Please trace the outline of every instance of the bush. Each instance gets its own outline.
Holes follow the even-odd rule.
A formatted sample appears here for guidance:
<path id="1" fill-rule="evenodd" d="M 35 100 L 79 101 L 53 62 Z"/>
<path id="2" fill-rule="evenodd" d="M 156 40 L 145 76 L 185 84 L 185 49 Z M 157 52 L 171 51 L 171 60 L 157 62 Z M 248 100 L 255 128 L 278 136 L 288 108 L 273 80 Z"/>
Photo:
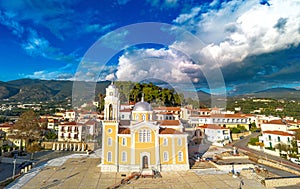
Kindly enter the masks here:
<path id="1" fill-rule="evenodd" d="M 259 139 L 257 138 L 250 138 L 249 144 L 252 145 L 257 145 L 258 142 L 259 144 Z"/>

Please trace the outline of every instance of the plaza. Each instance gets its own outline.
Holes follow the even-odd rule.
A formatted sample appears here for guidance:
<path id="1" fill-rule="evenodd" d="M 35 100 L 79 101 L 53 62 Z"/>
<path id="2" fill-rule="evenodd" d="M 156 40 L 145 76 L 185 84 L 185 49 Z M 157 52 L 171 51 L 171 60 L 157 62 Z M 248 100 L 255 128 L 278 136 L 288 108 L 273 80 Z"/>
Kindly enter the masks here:
<path id="1" fill-rule="evenodd" d="M 10 188 L 17 188 L 28 189 L 39 188 L 43 189 L 52 188 L 80 188 L 84 189 L 88 188 L 92 189 L 95 188 L 111 188 L 119 184 L 124 177 L 124 175 L 128 176 L 130 173 L 118 172 L 114 173 L 102 172 L 99 166 L 100 158 L 96 158 L 85 156 L 76 156 L 78 157 L 67 158 L 60 160 L 53 161 L 39 170 L 29 179 L 24 179 L 23 183 L 18 183 L 14 185 L 10 186 Z M 258 181 L 248 176 L 234 177 L 227 174 L 214 173 L 214 171 L 206 172 L 205 174 L 201 174 L 201 170 L 195 171 L 190 170 L 186 171 L 161 172 L 162 178 L 140 178 L 136 180 L 134 179 L 128 184 L 122 185 L 122 188 L 182 188 L 190 188 L 213 189 L 217 188 L 220 189 L 224 189 L 239 188 L 242 182 L 243 182 L 242 188 L 257 189 L 265 187 L 258 182 Z"/>

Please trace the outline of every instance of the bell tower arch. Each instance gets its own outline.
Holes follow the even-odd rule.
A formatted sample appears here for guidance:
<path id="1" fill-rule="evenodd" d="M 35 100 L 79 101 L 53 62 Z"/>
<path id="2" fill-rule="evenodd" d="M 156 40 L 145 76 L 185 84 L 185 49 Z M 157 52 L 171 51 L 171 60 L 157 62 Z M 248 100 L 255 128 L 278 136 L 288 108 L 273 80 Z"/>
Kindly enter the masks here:
<path id="1" fill-rule="evenodd" d="M 119 93 L 117 88 L 114 84 L 113 81 L 106 89 L 106 97 L 104 98 L 105 102 L 104 111 L 104 120 L 118 120 L 119 116 L 120 102 L 119 97 Z"/>

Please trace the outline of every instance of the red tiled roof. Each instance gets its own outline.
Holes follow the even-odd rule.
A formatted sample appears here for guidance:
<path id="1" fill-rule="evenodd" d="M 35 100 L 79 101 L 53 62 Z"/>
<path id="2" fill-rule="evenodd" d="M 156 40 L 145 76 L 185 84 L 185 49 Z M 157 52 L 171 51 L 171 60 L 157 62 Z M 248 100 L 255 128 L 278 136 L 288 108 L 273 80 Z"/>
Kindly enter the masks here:
<path id="1" fill-rule="evenodd" d="M 118 133 L 121 134 L 130 134 L 130 129 L 128 128 L 119 128 Z"/>
<path id="2" fill-rule="evenodd" d="M 271 130 L 269 131 L 265 131 L 262 133 L 267 134 L 271 134 L 283 136 L 295 136 L 292 134 L 287 132 L 281 131 L 275 131 Z"/>
<path id="3" fill-rule="evenodd" d="M 0 127 L 3 128 L 12 128 L 13 126 L 13 124 L 5 123 L 1 124 L 0 123 Z"/>
<path id="4" fill-rule="evenodd" d="M 133 110 L 131 109 L 124 109 L 120 110 L 120 112 L 131 112 Z"/>
<path id="5" fill-rule="evenodd" d="M 81 123 L 71 122 L 68 122 L 60 124 L 61 125 L 83 125 Z"/>
<path id="6" fill-rule="evenodd" d="M 179 126 L 180 125 L 180 121 L 178 120 L 164 120 L 159 122 L 161 126 L 166 126 L 170 125 L 175 126 Z"/>
<path id="7" fill-rule="evenodd" d="M 203 128 L 206 129 L 204 128 L 213 129 L 224 129 L 228 130 L 229 129 L 215 124 L 206 124 L 202 126 L 198 126 L 198 128 Z"/>
<path id="8" fill-rule="evenodd" d="M 165 115 L 173 115 L 173 113 L 171 112 L 160 112 L 156 114 Z"/>
<path id="9" fill-rule="evenodd" d="M 201 108 L 203 109 L 199 109 L 199 111 L 205 112 L 209 112 L 212 111 L 206 108 Z"/>
<path id="10" fill-rule="evenodd" d="M 281 119 L 277 120 L 272 120 L 268 122 L 264 123 L 267 124 L 278 124 L 285 125 L 285 123 L 283 123 Z"/>
<path id="11" fill-rule="evenodd" d="M 177 130 L 170 128 L 160 128 L 159 130 L 159 134 L 185 134 Z"/>
<path id="12" fill-rule="evenodd" d="M 154 110 L 160 110 L 173 111 L 181 111 L 181 108 L 179 107 L 156 107 L 158 108 L 154 108 Z"/>

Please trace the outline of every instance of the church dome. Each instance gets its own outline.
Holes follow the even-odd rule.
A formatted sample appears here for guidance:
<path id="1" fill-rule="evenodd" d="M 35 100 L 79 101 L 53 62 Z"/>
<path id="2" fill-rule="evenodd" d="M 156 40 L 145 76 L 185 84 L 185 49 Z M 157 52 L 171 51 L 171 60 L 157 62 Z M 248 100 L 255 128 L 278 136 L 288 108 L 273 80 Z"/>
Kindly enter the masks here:
<path id="1" fill-rule="evenodd" d="M 147 102 L 143 101 L 143 98 L 142 101 L 135 104 L 133 111 L 153 111 L 152 106 Z"/>

